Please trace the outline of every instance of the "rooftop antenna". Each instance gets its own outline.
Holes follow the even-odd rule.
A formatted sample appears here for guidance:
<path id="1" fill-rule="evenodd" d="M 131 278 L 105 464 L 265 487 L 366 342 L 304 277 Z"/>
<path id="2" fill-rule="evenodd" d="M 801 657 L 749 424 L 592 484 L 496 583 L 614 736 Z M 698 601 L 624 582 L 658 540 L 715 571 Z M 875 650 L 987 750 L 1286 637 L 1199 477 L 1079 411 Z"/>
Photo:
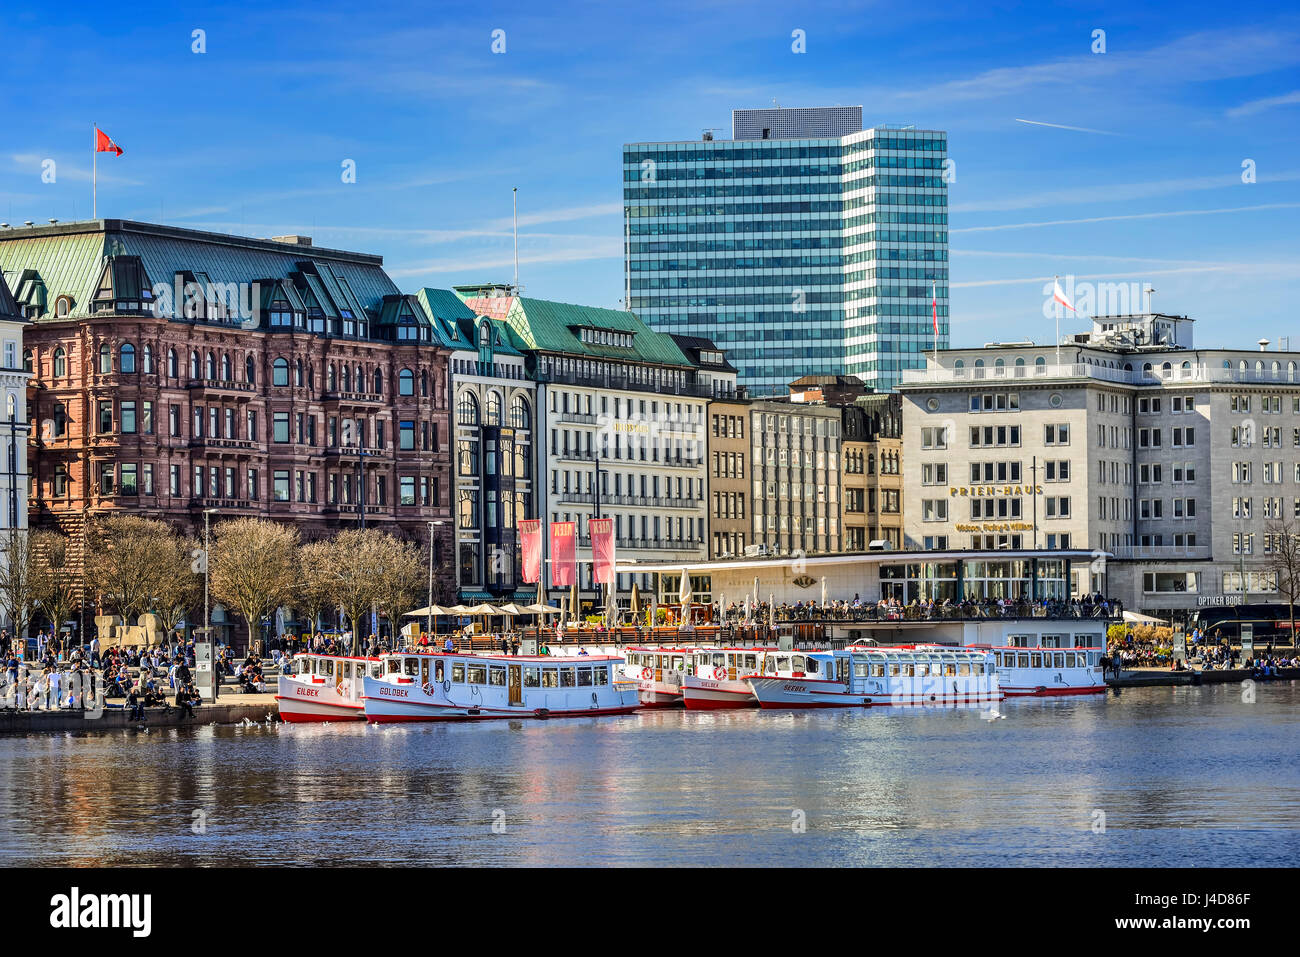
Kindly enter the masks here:
<path id="1" fill-rule="evenodd" d="M 1147 295 L 1147 311 L 1149 315 L 1154 315 L 1153 306 L 1153 296 L 1156 291 L 1153 287 L 1148 287 L 1145 291 Z"/>
<path id="2" fill-rule="evenodd" d="M 512 200 L 514 240 L 514 282 L 513 287 L 514 295 L 518 296 L 519 291 L 518 240 L 517 199 L 517 187 L 512 187 Z"/>

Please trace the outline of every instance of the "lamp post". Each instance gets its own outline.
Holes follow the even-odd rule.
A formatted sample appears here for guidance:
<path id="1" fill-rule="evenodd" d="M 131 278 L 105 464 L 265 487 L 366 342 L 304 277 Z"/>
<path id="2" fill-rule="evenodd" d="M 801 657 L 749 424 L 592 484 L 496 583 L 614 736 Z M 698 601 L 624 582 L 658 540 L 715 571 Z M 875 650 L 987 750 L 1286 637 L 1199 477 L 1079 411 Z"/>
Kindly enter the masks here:
<path id="1" fill-rule="evenodd" d="M 433 614 L 431 609 L 433 604 L 434 551 L 434 532 L 435 526 L 442 526 L 442 521 L 431 520 L 427 522 L 429 534 L 429 570 L 428 581 L 426 634 L 433 634 Z"/>
<path id="2" fill-rule="evenodd" d="M 213 693 L 214 699 L 219 692 L 220 682 L 220 675 L 215 672 L 217 665 L 215 651 L 215 646 L 212 642 L 210 628 L 209 587 L 210 547 L 210 516 L 219 510 L 215 508 L 207 508 L 203 510 L 204 528 L 203 562 L 204 582 L 204 620 L 203 639 L 209 644 L 213 673 Z"/>

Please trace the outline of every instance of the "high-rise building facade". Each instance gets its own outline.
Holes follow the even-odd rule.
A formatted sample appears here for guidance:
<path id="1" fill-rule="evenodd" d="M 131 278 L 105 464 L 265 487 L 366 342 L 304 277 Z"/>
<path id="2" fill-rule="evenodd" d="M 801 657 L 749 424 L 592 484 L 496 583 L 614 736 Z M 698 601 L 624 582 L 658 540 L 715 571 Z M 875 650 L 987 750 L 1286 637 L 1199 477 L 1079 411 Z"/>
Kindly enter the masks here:
<path id="1" fill-rule="evenodd" d="M 735 111 L 732 139 L 626 144 L 622 157 L 626 225 L 625 274 L 629 306 L 657 330 L 708 337 L 727 353 L 751 395 L 784 395 L 786 384 L 803 375 L 855 374 L 876 391 L 898 383 L 901 370 L 924 366 L 923 353 L 936 347 L 930 304 L 937 294 L 940 349 L 947 344 L 947 142 L 945 132 L 888 127 L 861 130 L 861 107 Z"/>

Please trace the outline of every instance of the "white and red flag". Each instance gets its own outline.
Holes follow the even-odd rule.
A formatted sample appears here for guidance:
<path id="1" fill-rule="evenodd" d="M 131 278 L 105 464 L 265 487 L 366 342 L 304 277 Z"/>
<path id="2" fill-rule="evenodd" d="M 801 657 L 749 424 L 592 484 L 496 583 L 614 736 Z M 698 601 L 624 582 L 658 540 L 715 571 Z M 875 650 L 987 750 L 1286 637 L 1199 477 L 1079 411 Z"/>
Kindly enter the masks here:
<path id="1" fill-rule="evenodd" d="M 526 519 L 518 521 L 522 547 L 522 569 L 523 581 L 527 583 L 537 583 L 540 577 L 542 548 L 541 519 Z"/>
<path id="2" fill-rule="evenodd" d="M 939 333 L 937 319 L 937 283 L 932 283 L 932 314 L 934 334 L 936 341 Z"/>
<path id="3" fill-rule="evenodd" d="M 1074 306 L 1069 300 L 1060 285 L 1058 277 L 1054 277 L 1054 293 L 1053 300 L 1072 312 L 1077 312 Z"/>
<path id="4" fill-rule="evenodd" d="M 590 518 L 588 523 L 593 559 L 593 583 L 613 585 L 615 581 L 615 543 L 613 518 Z"/>

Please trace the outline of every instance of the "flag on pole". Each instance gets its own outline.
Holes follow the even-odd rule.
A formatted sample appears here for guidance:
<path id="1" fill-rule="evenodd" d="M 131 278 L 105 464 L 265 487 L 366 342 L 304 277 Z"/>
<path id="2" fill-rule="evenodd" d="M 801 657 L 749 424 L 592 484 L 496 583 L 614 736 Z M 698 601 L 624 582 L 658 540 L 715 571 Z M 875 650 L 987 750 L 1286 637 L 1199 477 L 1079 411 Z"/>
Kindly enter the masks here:
<path id="1" fill-rule="evenodd" d="M 590 518 L 588 523 L 593 559 L 593 582 L 597 584 L 613 585 L 615 581 L 615 547 L 613 518 Z"/>
<path id="2" fill-rule="evenodd" d="M 937 283 L 932 283 L 932 314 L 934 334 L 936 341 L 939 333 L 937 319 Z"/>
<path id="3" fill-rule="evenodd" d="M 1059 283 L 1059 277 L 1054 277 L 1054 302 L 1059 303 L 1071 312 L 1076 312 L 1075 308 L 1066 296 Z"/>
<path id="4" fill-rule="evenodd" d="M 552 587 L 571 587 L 577 582 L 576 565 L 576 526 L 574 522 L 550 522 L 551 556 L 550 578 Z"/>
<path id="5" fill-rule="evenodd" d="M 110 137 L 96 126 L 96 145 L 95 152 L 111 152 L 118 156 L 122 155 L 123 151 Z"/>
<path id="6" fill-rule="evenodd" d="M 541 519 L 526 519 L 518 521 L 522 547 L 522 574 L 524 583 L 540 582 L 542 544 L 541 539 Z"/>

